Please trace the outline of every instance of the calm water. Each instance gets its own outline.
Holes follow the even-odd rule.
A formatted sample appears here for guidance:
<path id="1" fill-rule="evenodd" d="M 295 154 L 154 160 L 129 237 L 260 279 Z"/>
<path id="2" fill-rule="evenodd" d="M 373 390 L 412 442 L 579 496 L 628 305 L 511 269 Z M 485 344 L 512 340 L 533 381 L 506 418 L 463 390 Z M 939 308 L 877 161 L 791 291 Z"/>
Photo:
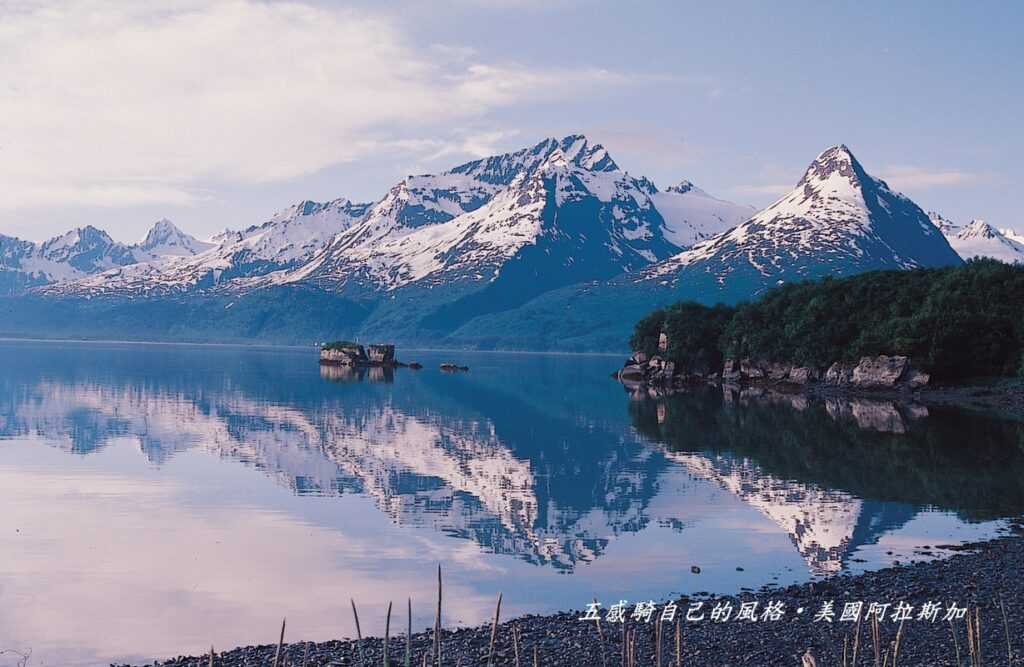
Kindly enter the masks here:
<path id="1" fill-rule="evenodd" d="M 439 561 L 445 566 L 447 623 L 477 624 L 487 619 L 499 590 L 508 614 L 578 608 L 595 596 L 602 600 L 663 598 L 676 592 L 730 592 L 922 558 L 921 548 L 991 537 L 1024 508 L 1024 428 L 1017 422 L 870 401 L 819 403 L 793 398 L 707 391 L 665 399 L 631 396 L 608 377 L 619 358 L 409 352 L 425 369 L 351 375 L 317 366 L 315 351 L 100 344 L 9 343 L 0 346 L 0 648 L 33 649 L 32 665 L 98 664 L 273 641 L 283 615 L 288 617 L 289 639 L 323 640 L 353 633 L 348 599 L 358 600 L 365 629 L 379 633 L 388 600 L 413 599 L 417 628 L 430 623 L 433 571 Z M 443 374 L 436 364 L 453 357 L 472 366 L 469 374 Z"/>

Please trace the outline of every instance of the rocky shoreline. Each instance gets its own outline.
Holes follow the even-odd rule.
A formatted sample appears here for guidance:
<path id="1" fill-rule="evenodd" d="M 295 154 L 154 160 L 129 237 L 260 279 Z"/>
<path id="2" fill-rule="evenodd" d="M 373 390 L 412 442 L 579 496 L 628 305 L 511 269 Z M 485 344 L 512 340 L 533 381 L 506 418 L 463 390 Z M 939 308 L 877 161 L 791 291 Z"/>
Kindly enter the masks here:
<path id="1" fill-rule="evenodd" d="M 691 666 L 799 666 L 808 650 L 818 665 L 875 665 L 873 624 L 839 620 L 846 602 L 891 603 L 877 633 L 880 655 L 889 652 L 889 665 L 898 633 L 900 667 L 927 667 L 983 665 L 1024 665 L 1024 528 L 1019 521 L 1010 524 L 1010 535 L 989 542 L 954 548 L 959 552 L 946 559 L 912 563 L 855 576 L 842 575 L 821 581 L 718 598 L 701 595 L 677 600 L 681 616 L 698 600 L 708 615 L 715 604 L 728 601 L 738 610 L 741 603 L 759 602 L 759 610 L 781 601 L 788 613 L 780 620 L 682 622 L 680 626 L 681 664 Z M 572 611 L 546 616 L 526 616 L 500 624 L 495 641 L 495 665 L 536 664 L 554 667 L 621 666 L 624 637 L 632 647 L 636 665 L 655 665 L 655 624 L 632 619 L 621 625 L 579 620 L 584 612 Z M 375 638 L 362 641 L 363 661 L 356 641 L 348 640 L 283 645 L 289 665 L 382 665 L 382 640 Z M 492 627 L 488 626 L 441 631 L 443 665 L 486 665 Z M 275 644 L 239 648 L 215 655 L 213 665 L 229 667 L 274 665 Z M 675 624 L 662 626 L 662 666 L 676 666 Z M 969 643 L 966 618 L 950 623 L 943 618 L 950 605 L 969 607 L 973 626 L 980 627 L 976 642 Z M 421 666 L 434 641 L 430 631 L 413 635 L 412 664 Z M 209 655 L 177 658 L 151 664 L 155 667 L 209 666 Z M 405 636 L 392 637 L 389 646 L 390 664 L 403 665 Z M 941 603 L 942 613 L 935 622 L 916 618 L 927 603 Z M 914 606 L 913 616 L 902 625 L 890 618 L 899 603 Z M 832 623 L 813 619 L 827 602 L 834 602 L 835 617 Z M 981 660 L 972 664 L 969 657 L 971 643 L 977 644 Z M 919 551 L 925 557 L 953 547 L 936 546 Z M 854 636 L 859 636 L 857 663 L 852 662 Z"/>
<path id="2" fill-rule="evenodd" d="M 981 410 L 994 410 L 1024 418 L 1024 382 L 1008 379 L 980 384 L 946 385 L 933 383 L 930 375 L 915 367 L 908 357 L 881 355 L 861 358 L 857 364 L 833 363 L 826 369 L 750 359 L 725 359 L 721 369 L 679 369 L 675 363 L 660 356 L 636 352 L 612 376 L 631 391 L 657 397 L 681 391 L 696 385 L 715 385 L 733 393 L 739 390 L 790 396 L 798 395 L 820 399 L 838 399 L 861 398 L 909 404 L 955 406 Z"/>

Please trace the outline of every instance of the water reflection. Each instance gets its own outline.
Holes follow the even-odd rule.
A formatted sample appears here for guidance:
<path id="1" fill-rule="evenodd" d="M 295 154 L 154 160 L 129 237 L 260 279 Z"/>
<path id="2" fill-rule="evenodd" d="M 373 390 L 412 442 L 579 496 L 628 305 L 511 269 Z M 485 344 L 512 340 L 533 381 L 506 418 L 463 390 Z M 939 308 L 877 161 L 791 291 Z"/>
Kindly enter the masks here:
<path id="1" fill-rule="evenodd" d="M 711 479 L 763 513 L 786 531 L 813 571 L 825 574 L 841 571 L 854 551 L 907 523 L 926 507 L 952 512 L 965 521 L 981 521 L 1020 513 L 1024 503 L 1024 424 L 946 408 L 928 408 L 919 404 L 857 398 L 810 399 L 799 394 L 727 387 L 722 390 L 703 388 L 677 395 L 653 398 L 634 394 L 629 410 L 638 432 L 666 446 L 666 455 L 705 479 Z"/>
<path id="2" fill-rule="evenodd" d="M 284 614 L 304 638 L 330 639 L 348 616 L 347 597 L 384 608 L 389 600 L 430 598 L 429 572 L 441 561 L 449 565 L 452 619 L 470 624 L 487 620 L 498 588 L 506 590 L 510 613 L 550 611 L 601 599 L 652 599 L 680 591 L 728 591 L 856 569 L 855 560 L 887 565 L 884 551 L 983 537 L 1024 506 L 1024 436 L 1020 423 L 922 406 L 868 401 L 819 401 L 773 392 L 706 389 L 676 396 L 625 395 L 608 377 L 614 358 L 466 354 L 471 373 L 442 374 L 436 366 L 449 355 L 417 354 L 427 367 L 380 374 L 317 366 L 315 351 L 154 346 L 0 343 L 0 553 L 0 639 L 15 637 L 54 664 L 94 664 L 132 655 L 150 657 L 182 650 L 264 641 Z M 97 602 L 116 598 L 121 604 L 100 615 Z M 108 627 L 132 628 L 127 635 L 109 636 Z M 701 564 L 701 576 L 690 575 L 689 564 Z M 139 619 L 162 618 L 148 630 Z"/>
<path id="3" fill-rule="evenodd" d="M 319 369 L 321 378 L 329 381 L 342 383 L 359 382 L 383 382 L 390 383 L 394 381 L 395 368 L 386 367 L 358 367 L 339 365 L 320 364 Z"/>

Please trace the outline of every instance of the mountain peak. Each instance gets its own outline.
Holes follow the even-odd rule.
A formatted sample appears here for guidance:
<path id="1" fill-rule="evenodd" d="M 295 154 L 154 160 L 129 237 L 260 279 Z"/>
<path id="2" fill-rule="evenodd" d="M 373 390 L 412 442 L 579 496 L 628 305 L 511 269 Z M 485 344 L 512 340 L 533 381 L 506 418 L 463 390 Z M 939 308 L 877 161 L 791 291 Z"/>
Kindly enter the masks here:
<path id="1" fill-rule="evenodd" d="M 682 179 L 677 185 L 671 186 L 666 189 L 666 192 L 676 194 L 688 194 L 706 197 L 710 197 L 709 193 L 698 187 L 692 182 L 686 179 Z"/>
<path id="2" fill-rule="evenodd" d="M 862 167 L 846 144 L 839 144 L 830 147 L 821 152 L 809 166 L 806 171 L 798 186 L 830 180 L 838 175 L 856 186 L 862 186 L 862 180 L 866 175 Z"/>
<path id="3" fill-rule="evenodd" d="M 580 167 L 593 171 L 619 171 L 618 166 L 603 145 L 591 142 L 585 134 L 571 134 L 559 140 L 553 140 L 557 147 L 564 155 L 566 160 Z"/>
<path id="4" fill-rule="evenodd" d="M 1003 236 L 1001 233 L 985 221 L 981 219 L 974 219 L 957 234 L 957 238 L 963 239 L 980 238 L 998 238 Z"/>

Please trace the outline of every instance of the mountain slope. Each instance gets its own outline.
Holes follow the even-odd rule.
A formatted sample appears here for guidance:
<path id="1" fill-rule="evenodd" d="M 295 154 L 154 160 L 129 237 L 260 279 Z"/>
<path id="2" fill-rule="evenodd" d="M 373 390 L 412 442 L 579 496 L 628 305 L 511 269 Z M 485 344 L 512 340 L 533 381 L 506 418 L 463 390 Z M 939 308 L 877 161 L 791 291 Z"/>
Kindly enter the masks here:
<path id="1" fill-rule="evenodd" d="M 756 211 L 753 207 L 734 203 L 713 197 L 689 181 L 685 180 L 663 192 L 656 192 L 652 198 L 656 207 L 666 221 L 666 237 L 680 247 L 687 248 L 699 242 L 713 237 L 743 222 L 752 216 Z"/>
<path id="2" fill-rule="evenodd" d="M 682 288 L 700 287 L 712 299 L 716 293 L 726 300 L 746 299 L 773 285 L 831 275 L 848 275 L 865 271 L 951 265 L 962 261 L 924 212 L 908 198 L 889 189 L 885 182 L 869 176 L 846 146 L 838 145 L 825 150 L 815 159 L 792 191 L 733 230 L 644 271 L 643 280 L 666 281 Z"/>

